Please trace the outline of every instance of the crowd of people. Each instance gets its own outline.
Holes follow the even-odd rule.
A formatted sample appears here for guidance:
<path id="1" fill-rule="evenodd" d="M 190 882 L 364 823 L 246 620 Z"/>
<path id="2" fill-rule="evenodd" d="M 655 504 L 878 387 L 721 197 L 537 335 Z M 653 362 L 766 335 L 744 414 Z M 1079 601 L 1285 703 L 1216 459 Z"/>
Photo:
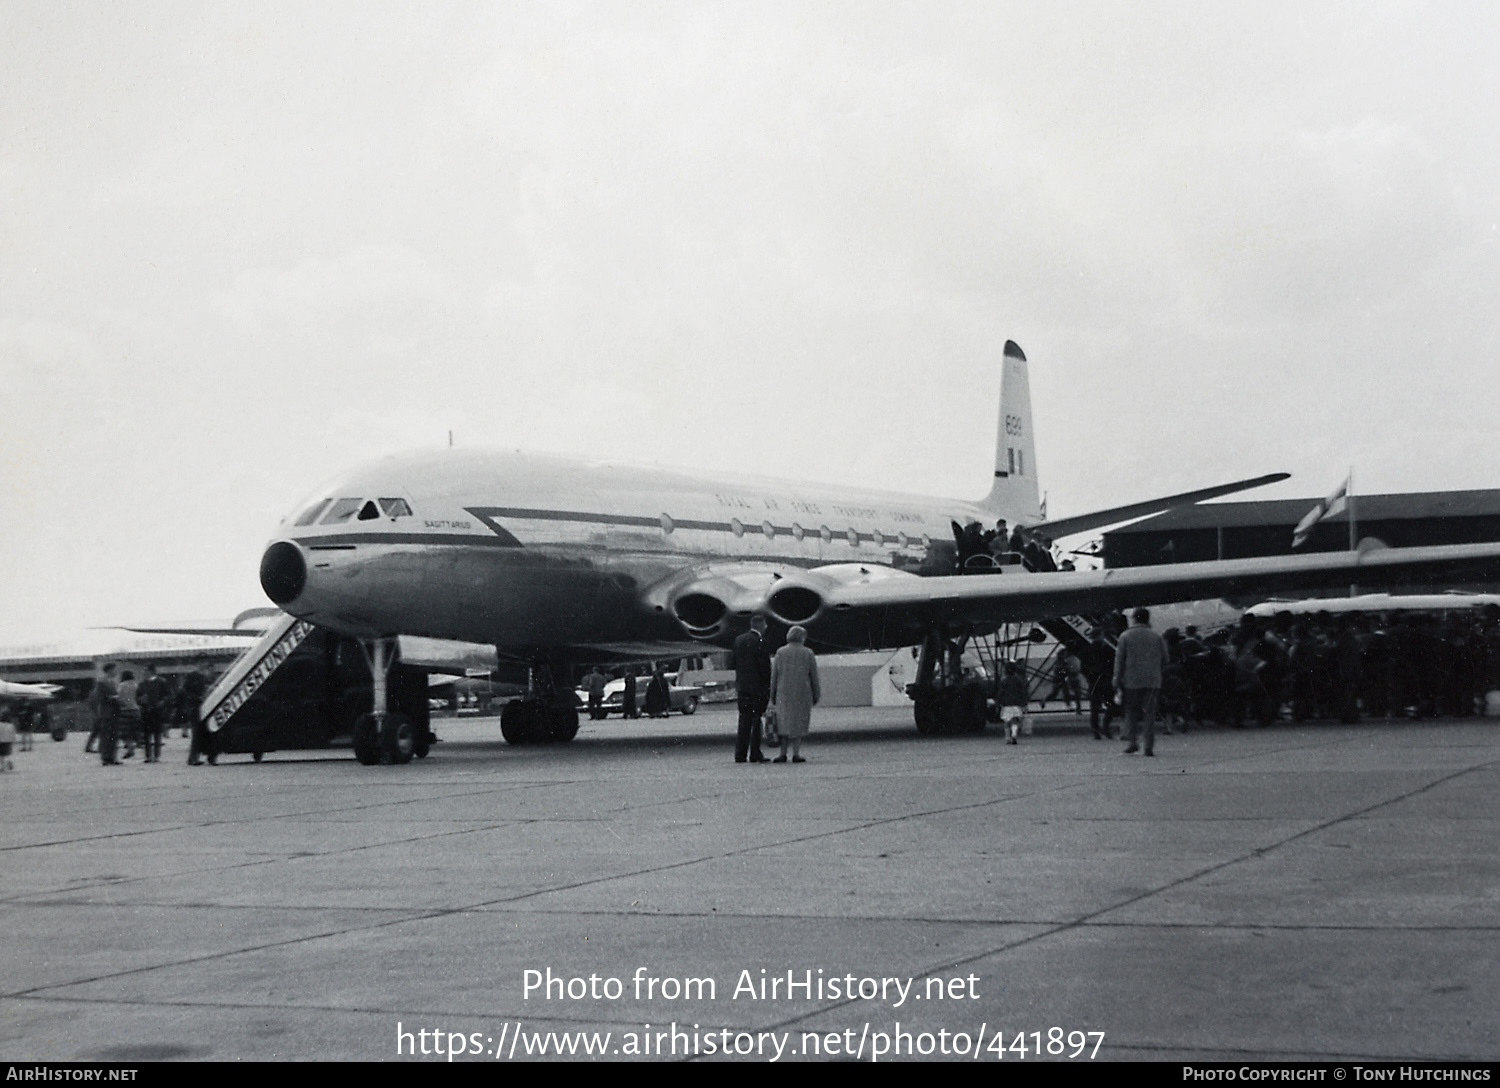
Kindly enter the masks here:
<path id="1" fill-rule="evenodd" d="M 139 681 L 131 668 L 117 672 L 114 663 L 104 663 L 89 695 L 88 702 L 93 718 L 93 726 L 84 748 L 86 753 L 98 752 L 104 765 L 118 765 L 133 757 L 139 747 L 147 764 L 160 760 L 165 735 L 174 727 L 180 728 L 182 737 L 193 736 L 198 708 L 206 691 L 206 679 L 197 671 L 170 678 L 159 675 L 154 665 L 148 665 Z M 195 745 L 190 751 L 189 763 L 199 762 L 199 756 Z"/>
<path id="2" fill-rule="evenodd" d="M 1356 722 L 1363 717 L 1398 718 L 1466 717 L 1484 712 L 1487 694 L 1500 689 L 1500 610 L 1490 607 L 1479 613 L 1319 613 L 1298 616 L 1283 611 L 1267 620 L 1248 612 L 1234 625 L 1204 636 L 1193 626 L 1161 632 L 1166 654 L 1156 711 L 1167 730 L 1211 722 L 1237 727 L 1252 723 L 1266 726 L 1277 720 Z M 1037 695 L 1041 705 L 1059 698 L 1081 711 L 1082 696 L 1087 693 L 1095 736 L 1112 736 L 1112 718 L 1118 713 L 1111 666 L 1116 655 L 1099 629 L 1085 653 L 1086 661 L 1061 648 Z M 1120 634 L 1121 617 L 1110 617 L 1110 634 Z"/>
<path id="3" fill-rule="evenodd" d="M 1056 560 L 1052 540 L 1036 530 L 1019 526 L 1010 531 L 1006 519 L 999 519 L 994 529 L 986 531 L 978 521 L 971 521 L 966 525 L 953 524 L 957 555 L 957 564 L 960 570 L 970 572 L 1020 564 L 1032 571 L 1043 572 L 1076 569 L 1071 559 Z"/>
<path id="4" fill-rule="evenodd" d="M 139 678 L 133 669 L 119 670 L 114 663 L 103 663 L 83 703 L 92 726 L 84 746 L 85 753 L 98 753 L 103 765 L 120 765 L 140 751 L 146 764 L 160 760 L 164 741 L 172 728 L 180 728 L 183 739 L 194 734 L 197 710 L 206 692 L 206 677 L 197 672 L 168 676 L 159 675 L 155 666 L 147 664 Z M 70 716 L 56 704 L 20 702 L 0 707 L 0 769 L 12 769 L 11 751 L 31 751 L 35 732 L 51 735 L 54 740 L 65 740 Z M 198 761 L 195 750 L 189 762 Z"/>
<path id="5" fill-rule="evenodd" d="M 1185 722 L 1211 720 L 1237 725 L 1251 719 L 1264 725 L 1284 715 L 1295 721 L 1334 719 L 1352 723 L 1364 716 L 1387 718 L 1467 717 L 1483 711 L 1486 694 L 1500 687 L 1500 610 L 1487 609 L 1479 616 L 1453 612 L 1440 617 L 1425 613 L 1276 615 L 1268 622 L 1247 612 L 1237 626 L 1201 640 L 1194 629 L 1164 632 L 1174 660 L 1162 697 L 1173 713 Z"/>

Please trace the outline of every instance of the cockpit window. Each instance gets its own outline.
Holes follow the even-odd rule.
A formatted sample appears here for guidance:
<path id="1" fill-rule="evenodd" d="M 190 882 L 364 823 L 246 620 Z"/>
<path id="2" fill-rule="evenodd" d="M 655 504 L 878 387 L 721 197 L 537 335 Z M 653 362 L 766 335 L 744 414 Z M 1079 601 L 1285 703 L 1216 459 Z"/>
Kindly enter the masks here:
<path id="1" fill-rule="evenodd" d="M 365 501 L 361 498 L 339 498 L 321 521 L 323 525 L 339 523 L 346 521 L 358 511 Z"/>
<path id="2" fill-rule="evenodd" d="M 332 502 L 332 498 L 326 498 L 308 507 L 295 521 L 295 526 L 307 526 L 313 524 L 319 516 L 328 506 Z"/>
<path id="3" fill-rule="evenodd" d="M 379 500 L 381 508 L 388 517 L 395 518 L 413 516 L 413 512 L 405 499 L 400 497 L 388 498 L 383 497 Z"/>
<path id="4" fill-rule="evenodd" d="M 375 502 L 372 500 L 365 503 L 358 513 L 358 520 L 372 520 L 377 519 L 380 515 Z"/>

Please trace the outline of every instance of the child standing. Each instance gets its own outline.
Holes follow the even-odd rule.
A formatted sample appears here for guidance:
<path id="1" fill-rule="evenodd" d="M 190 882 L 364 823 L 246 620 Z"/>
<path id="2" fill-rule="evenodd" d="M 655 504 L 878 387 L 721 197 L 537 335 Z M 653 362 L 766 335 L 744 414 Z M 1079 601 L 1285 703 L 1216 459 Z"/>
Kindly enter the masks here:
<path id="1" fill-rule="evenodd" d="M 1026 722 L 1026 706 L 1029 700 L 1029 693 L 1026 681 L 1018 662 L 1008 661 L 1004 665 L 1005 674 L 1000 683 L 996 698 L 1000 711 L 1000 718 L 1007 732 L 1007 744 L 1018 744 L 1018 737 L 1023 726 Z"/>

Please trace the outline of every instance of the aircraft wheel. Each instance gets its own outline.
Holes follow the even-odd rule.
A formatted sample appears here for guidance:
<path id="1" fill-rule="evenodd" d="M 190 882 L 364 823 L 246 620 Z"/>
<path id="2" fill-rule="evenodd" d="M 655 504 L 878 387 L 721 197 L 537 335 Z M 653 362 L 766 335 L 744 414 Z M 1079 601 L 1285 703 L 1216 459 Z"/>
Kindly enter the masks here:
<path id="1" fill-rule="evenodd" d="M 579 730 L 579 718 L 576 706 L 560 706 L 552 708 L 548 716 L 550 727 L 550 741 L 557 743 L 566 743 L 573 740 Z"/>
<path id="2" fill-rule="evenodd" d="M 962 698 L 963 715 L 961 731 L 972 734 L 983 733 L 986 723 L 987 701 L 984 690 L 980 685 L 974 684 L 961 690 Z"/>
<path id="3" fill-rule="evenodd" d="M 379 740 L 380 724 L 377 716 L 372 713 L 362 714 L 355 722 L 352 731 L 352 745 L 355 758 L 363 765 L 374 765 L 380 762 Z"/>
<path id="4" fill-rule="evenodd" d="M 428 730 L 419 729 L 417 738 L 413 748 L 413 754 L 415 758 L 422 759 L 426 758 L 429 753 L 433 734 Z"/>
<path id="5" fill-rule="evenodd" d="M 413 757 L 416 744 L 416 727 L 404 715 L 397 713 L 387 713 L 380 727 L 380 754 L 389 759 L 392 764 L 397 765 L 409 763 Z"/>
<path id="6" fill-rule="evenodd" d="M 948 687 L 942 690 L 937 701 L 937 722 L 933 732 L 939 735 L 948 736 L 960 732 L 961 711 L 962 705 L 961 693 L 958 688 Z"/>
<path id="7" fill-rule="evenodd" d="M 528 700 L 516 699 L 506 704 L 502 710 L 501 719 L 501 729 L 503 737 L 509 745 L 518 746 L 537 742 L 535 723 L 535 705 Z"/>
<path id="8" fill-rule="evenodd" d="M 51 732 L 51 737 L 54 742 L 62 742 L 67 739 L 68 733 L 66 727 L 56 727 Z"/>
<path id="9" fill-rule="evenodd" d="M 256 751 L 252 753 L 252 758 L 254 762 L 258 763 L 262 762 L 264 754 L 262 751 Z"/>
<path id="10" fill-rule="evenodd" d="M 698 708 L 698 699 L 695 695 L 688 698 L 681 709 L 683 716 L 690 716 L 694 714 Z"/>
<path id="11" fill-rule="evenodd" d="M 939 720 L 938 693 L 930 689 L 920 689 L 913 693 L 914 705 L 914 716 L 916 728 L 920 735 L 930 735 L 937 731 L 936 727 Z"/>

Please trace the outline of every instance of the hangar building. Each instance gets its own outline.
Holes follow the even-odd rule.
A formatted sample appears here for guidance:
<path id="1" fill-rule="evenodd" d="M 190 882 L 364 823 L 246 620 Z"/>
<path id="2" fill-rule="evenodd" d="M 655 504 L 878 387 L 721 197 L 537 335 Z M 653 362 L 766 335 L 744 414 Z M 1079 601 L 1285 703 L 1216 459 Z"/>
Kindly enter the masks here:
<path id="1" fill-rule="evenodd" d="M 1103 534 L 1103 555 L 1106 568 L 1346 550 L 1349 545 L 1349 515 L 1344 512 L 1316 525 L 1304 545 L 1294 551 L 1291 544 L 1296 524 L 1321 501 L 1320 497 L 1271 501 L 1206 503 L 1166 512 Z M 1356 538 L 1374 538 L 1391 547 L 1434 546 L 1500 541 L 1500 490 L 1468 490 L 1460 491 L 1355 495 Z"/>

